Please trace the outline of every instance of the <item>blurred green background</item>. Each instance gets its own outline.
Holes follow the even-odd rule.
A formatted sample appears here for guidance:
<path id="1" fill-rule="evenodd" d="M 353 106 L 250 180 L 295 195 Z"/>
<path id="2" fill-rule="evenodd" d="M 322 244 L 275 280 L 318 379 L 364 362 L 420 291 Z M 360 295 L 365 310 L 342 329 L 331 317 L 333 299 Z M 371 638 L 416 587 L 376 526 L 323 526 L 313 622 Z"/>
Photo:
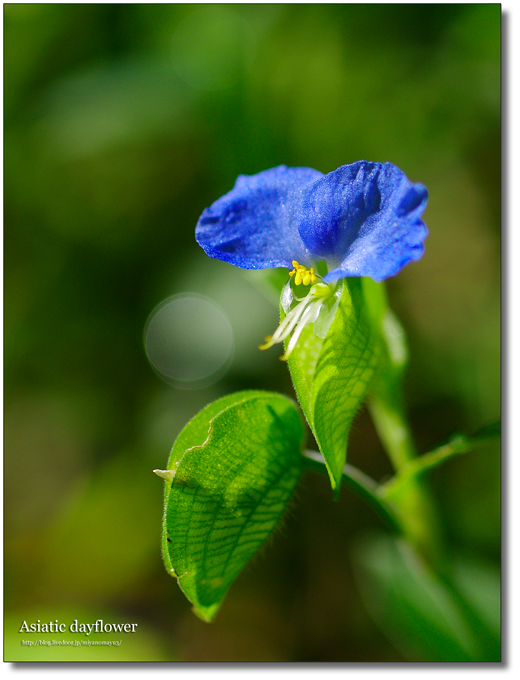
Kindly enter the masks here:
<path id="1" fill-rule="evenodd" d="M 252 174 L 282 163 L 328 171 L 357 160 L 391 161 L 430 191 L 425 219 L 430 231 L 424 258 L 387 283 L 391 304 L 408 332 L 411 357 L 406 386 L 412 426 L 422 453 L 455 431 L 472 432 L 500 413 L 500 5 L 4 5 L 5 199 L 5 575 L 6 659 L 189 661 L 396 661 L 416 658 L 405 642 L 387 639 L 361 595 L 352 560 L 359 541 L 381 527 L 371 510 L 347 492 L 334 504 L 326 477 L 305 476 L 281 529 L 233 585 L 214 624 L 200 622 L 161 563 L 162 482 L 151 470 L 165 467 L 172 442 L 187 420 L 212 399 L 239 389 L 270 389 L 292 394 L 290 381 L 276 349 L 261 353 L 256 346 L 277 325 L 277 309 L 242 271 L 206 257 L 194 241 L 194 226 L 203 209 L 232 187 L 237 174 Z M 148 363 L 142 333 L 154 307 L 172 295 L 188 291 L 206 295 L 223 308 L 233 329 L 235 352 L 228 373 L 214 384 L 187 390 L 162 381 Z M 431 476 L 449 552 L 473 560 L 477 572 L 495 579 L 500 556 L 499 447 L 492 445 L 448 463 Z M 20 646 L 22 620 L 138 621 L 140 631 L 119 648 L 37 650 Z M 379 480 L 391 471 L 366 411 L 355 420 L 348 460 Z M 211 352 L 212 328 L 207 327 L 207 352 Z"/>

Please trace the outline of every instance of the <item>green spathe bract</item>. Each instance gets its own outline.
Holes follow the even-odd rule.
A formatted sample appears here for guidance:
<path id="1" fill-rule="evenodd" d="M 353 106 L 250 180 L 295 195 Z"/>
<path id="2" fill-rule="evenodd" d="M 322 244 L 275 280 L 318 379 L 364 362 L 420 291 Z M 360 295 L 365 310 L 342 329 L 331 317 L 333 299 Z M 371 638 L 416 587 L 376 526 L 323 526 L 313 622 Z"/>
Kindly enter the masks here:
<path id="1" fill-rule="evenodd" d="M 297 406 L 285 396 L 267 392 L 249 391 L 230 395 L 209 405 L 187 424 L 176 441 L 170 457 L 169 469 L 175 470 L 172 481 L 166 479 L 163 542 L 163 554 L 168 571 L 177 577 L 179 584 L 198 616 L 207 621 L 214 617 L 227 590 L 246 563 L 276 527 L 298 482 L 303 466 L 302 450 L 304 438 L 303 424 Z"/>
<path id="2" fill-rule="evenodd" d="M 292 379 L 299 401 L 326 463 L 333 489 L 338 490 L 347 452 L 347 441 L 352 421 L 375 374 L 381 352 L 381 339 L 376 319 L 371 318 L 370 307 L 366 300 L 365 288 L 369 285 L 373 298 L 380 293 L 380 284 L 361 279 L 347 279 L 342 284 L 341 300 L 331 325 L 324 339 L 317 337 L 311 324 L 304 329 L 288 361 Z"/>

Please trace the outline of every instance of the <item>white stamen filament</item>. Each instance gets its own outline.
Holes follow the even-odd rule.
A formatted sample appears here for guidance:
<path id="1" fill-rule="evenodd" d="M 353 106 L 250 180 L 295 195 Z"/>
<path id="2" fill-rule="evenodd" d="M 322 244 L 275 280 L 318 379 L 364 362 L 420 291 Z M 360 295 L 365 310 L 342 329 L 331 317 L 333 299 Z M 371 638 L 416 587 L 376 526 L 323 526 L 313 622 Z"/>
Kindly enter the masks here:
<path id="1" fill-rule="evenodd" d="M 282 340 L 290 334 L 304 313 L 308 304 L 309 304 L 310 292 L 309 295 L 300 302 L 294 309 L 289 312 L 279 326 L 276 332 L 274 333 L 273 338 L 277 338 L 274 342 L 278 341 L 278 337 Z"/>
<path id="2" fill-rule="evenodd" d="M 277 343 L 282 342 L 285 338 L 289 336 L 292 331 L 299 321 L 309 303 L 312 293 L 310 292 L 294 309 L 290 311 L 280 323 L 280 324 L 273 335 L 266 343 L 267 344 L 261 346 L 262 349 L 266 349 Z"/>
<path id="3" fill-rule="evenodd" d="M 259 348 L 267 349 L 278 343 L 282 342 L 291 336 L 286 351 L 280 358 L 285 361 L 289 358 L 304 329 L 308 324 L 313 323 L 318 319 L 323 303 L 333 295 L 336 286 L 319 283 L 312 287 L 308 294 L 303 298 L 296 297 L 288 284 L 282 295 L 282 308 L 288 312 L 272 336 L 266 338 L 266 342 Z M 298 304 L 293 309 L 289 311 L 291 300 L 297 300 Z"/>
<path id="4" fill-rule="evenodd" d="M 301 318 L 301 320 L 298 326 L 294 332 L 288 344 L 286 351 L 282 357 L 283 360 L 287 360 L 292 352 L 301 334 L 308 323 L 313 323 L 318 317 L 320 308 L 323 303 L 323 299 L 318 299 L 310 304 Z"/>

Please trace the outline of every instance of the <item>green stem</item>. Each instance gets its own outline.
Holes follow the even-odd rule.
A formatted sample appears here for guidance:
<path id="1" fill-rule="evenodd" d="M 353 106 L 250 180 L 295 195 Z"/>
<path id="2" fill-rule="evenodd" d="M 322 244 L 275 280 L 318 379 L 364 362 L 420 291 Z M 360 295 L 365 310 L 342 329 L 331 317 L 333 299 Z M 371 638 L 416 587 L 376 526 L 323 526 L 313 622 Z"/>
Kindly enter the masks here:
<path id="1" fill-rule="evenodd" d="M 378 488 L 378 495 L 382 498 L 387 500 L 399 495 L 401 491 L 413 478 L 417 479 L 428 471 L 437 467 L 444 462 L 456 456 L 470 452 L 483 445 L 496 441 L 500 438 L 500 420 L 488 424 L 472 435 L 457 434 L 446 443 L 427 453 L 411 460 L 401 467 L 391 480 Z"/>
<path id="2" fill-rule="evenodd" d="M 392 495 L 391 501 L 396 509 L 406 537 L 435 569 L 439 569 L 442 564 L 442 553 L 439 524 L 431 498 L 426 487 L 421 480 L 411 476 L 406 484 L 400 488 L 401 493 Z M 399 471 L 417 457 L 417 453 L 411 432 L 407 422 L 402 396 L 398 385 L 394 383 L 392 391 L 381 389 L 378 394 L 372 396 L 368 406 L 379 436 L 397 473 L 395 480 L 399 475 Z M 386 500 L 385 489 L 391 485 L 393 480 L 378 488 L 378 497 L 382 500 Z"/>
<path id="3" fill-rule="evenodd" d="M 398 471 L 404 465 L 417 456 L 415 444 L 404 413 L 404 408 L 402 396 L 394 391 L 392 395 L 386 395 L 382 398 L 378 396 L 371 399 L 368 403 L 368 408 L 379 436 L 388 454 L 394 470 Z"/>
<path id="4" fill-rule="evenodd" d="M 341 483 L 366 501 L 379 515 L 385 522 L 391 530 L 399 534 L 403 534 L 403 530 L 394 513 L 385 501 L 378 496 L 378 485 L 374 480 L 358 469 L 348 464 L 343 469 Z M 303 455 L 307 469 L 319 472 L 328 476 L 328 473 L 325 462 L 320 454 L 314 451 L 306 450 Z"/>

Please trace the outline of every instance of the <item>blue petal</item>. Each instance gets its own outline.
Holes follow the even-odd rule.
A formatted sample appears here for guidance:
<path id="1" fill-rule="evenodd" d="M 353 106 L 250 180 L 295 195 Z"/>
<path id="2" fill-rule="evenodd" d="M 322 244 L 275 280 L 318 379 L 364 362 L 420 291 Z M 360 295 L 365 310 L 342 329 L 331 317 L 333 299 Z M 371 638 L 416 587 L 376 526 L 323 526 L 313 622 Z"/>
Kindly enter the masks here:
<path id="1" fill-rule="evenodd" d="M 210 257 L 221 259 L 241 268 L 254 269 L 281 267 L 291 267 L 293 258 L 304 264 L 312 262 L 313 258 L 303 244 L 298 231 L 298 224 L 302 217 L 303 190 L 322 176 L 322 172 L 309 168 L 288 168 L 284 165 L 250 176 L 240 175 L 233 189 L 202 212 L 196 228 L 196 240 Z"/>
<path id="2" fill-rule="evenodd" d="M 317 257 L 325 259 L 332 269 L 323 279 L 327 282 L 350 276 L 370 276 L 377 282 L 395 274 L 410 261 L 419 259 L 424 251 L 423 242 L 427 235 L 426 227 L 420 218 L 426 206 L 427 190 L 420 184 L 412 184 L 400 169 L 390 163 L 376 163 L 361 161 L 343 166 L 324 176 L 307 188 L 303 209 L 304 216 L 298 228 L 304 245 Z"/>

